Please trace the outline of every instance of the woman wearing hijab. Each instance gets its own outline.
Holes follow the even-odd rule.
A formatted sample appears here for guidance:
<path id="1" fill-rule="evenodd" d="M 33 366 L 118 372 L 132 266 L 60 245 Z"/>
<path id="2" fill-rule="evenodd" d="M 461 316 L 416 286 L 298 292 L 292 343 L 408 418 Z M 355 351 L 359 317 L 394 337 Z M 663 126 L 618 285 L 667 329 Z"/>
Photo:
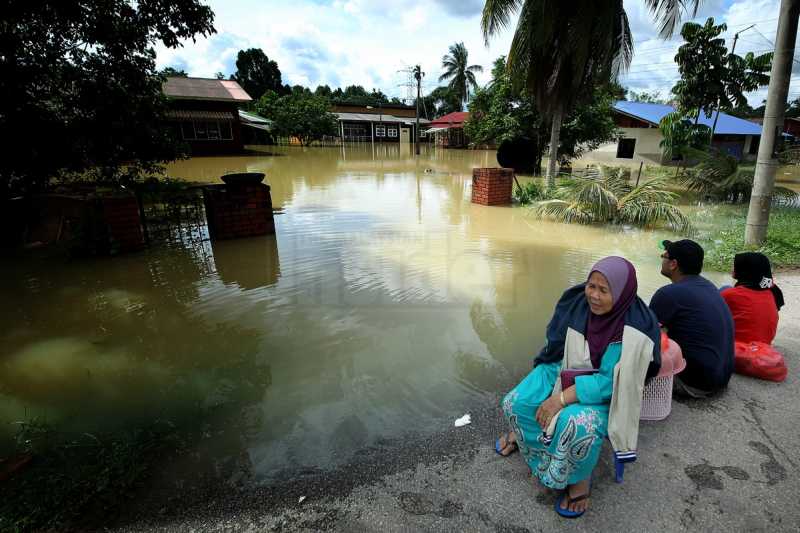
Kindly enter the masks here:
<path id="1" fill-rule="evenodd" d="M 770 262 L 765 255 L 755 252 L 748 252 L 735 255 L 732 276 L 736 281 L 735 287 L 722 290 L 721 295 L 729 307 L 734 320 L 735 340 L 744 343 L 759 342 L 771 344 L 776 334 L 778 319 L 778 312 L 784 304 L 783 292 L 775 285 L 772 275 Z"/>
<path id="2" fill-rule="evenodd" d="M 563 491 L 556 501 L 555 509 L 558 514 L 572 518 L 581 516 L 587 507 L 592 472 L 597 462 L 604 438 L 609 437 L 615 453 L 615 464 L 635 461 L 643 385 L 646 377 L 655 375 L 660 367 L 660 329 L 655 315 L 637 295 L 637 281 L 634 266 L 622 257 L 605 257 L 593 266 L 585 283 L 570 288 L 561 296 L 547 330 L 547 343 L 535 360 L 533 371 L 505 396 L 502 407 L 511 430 L 495 443 L 496 452 L 504 456 L 519 450 L 533 473 L 544 486 Z"/>

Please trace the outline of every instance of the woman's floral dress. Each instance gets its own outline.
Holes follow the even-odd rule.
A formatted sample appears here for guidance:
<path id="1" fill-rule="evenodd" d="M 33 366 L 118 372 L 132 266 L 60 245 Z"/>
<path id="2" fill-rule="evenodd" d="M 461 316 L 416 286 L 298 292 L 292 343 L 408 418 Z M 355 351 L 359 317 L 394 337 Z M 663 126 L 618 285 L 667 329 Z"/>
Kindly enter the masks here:
<path id="1" fill-rule="evenodd" d="M 560 489 L 585 479 L 590 476 L 598 460 L 603 441 L 607 434 L 609 406 L 613 388 L 613 371 L 621 356 L 621 341 L 609 345 L 603 355 L 598 373 L 587 376 L 578 376 L 575 381 L 578 403 L 569 405 L 560 412 L 552 438 L 547 437 L 534 418 L 539 405 L 550 396 L 561 369 L 561 362 L 539 364 L 528 376 L 506 395 L 502 402 L 503 413 L 517 436 L 517 444 L 533 474 L 537 476 L 545 486 L 555 489 Z"/>

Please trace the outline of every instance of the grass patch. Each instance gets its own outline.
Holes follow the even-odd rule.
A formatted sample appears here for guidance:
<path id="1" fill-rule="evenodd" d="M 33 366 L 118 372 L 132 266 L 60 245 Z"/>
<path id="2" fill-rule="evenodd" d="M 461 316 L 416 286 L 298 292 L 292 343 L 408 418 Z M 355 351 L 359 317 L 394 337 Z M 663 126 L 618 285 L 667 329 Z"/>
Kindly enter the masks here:
<path id="1" fill-rule="evenodd" d="M 725 272 L 731 271 L 735 254 L 745 251 L 757 251 L 766 255 L 771 261 L 773 268 L 800 268 L 800 208 L 780 207 L 771 209 L 767 240 L 762 247 L 745 247 L 744 240 L 746 214 L 729 211 L 718 218 L 713 225 L 714 228 L 698 238 L 706 250 L 705 268 Z"/>

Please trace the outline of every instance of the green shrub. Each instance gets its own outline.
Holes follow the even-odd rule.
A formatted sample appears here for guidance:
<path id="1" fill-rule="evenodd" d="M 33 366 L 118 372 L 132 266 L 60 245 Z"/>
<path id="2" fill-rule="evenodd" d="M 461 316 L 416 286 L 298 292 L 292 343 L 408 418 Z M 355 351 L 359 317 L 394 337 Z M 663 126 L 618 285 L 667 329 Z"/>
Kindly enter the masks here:
<path id="1" fill-rule="evenodd" d="M 514 199 L 522 205 L 527 205 L 537 201 L 545 200 L 547 196 L 547 189 L 538 181 L 530 181 L 521 186 L 516 187 L 514 191 Z"/>

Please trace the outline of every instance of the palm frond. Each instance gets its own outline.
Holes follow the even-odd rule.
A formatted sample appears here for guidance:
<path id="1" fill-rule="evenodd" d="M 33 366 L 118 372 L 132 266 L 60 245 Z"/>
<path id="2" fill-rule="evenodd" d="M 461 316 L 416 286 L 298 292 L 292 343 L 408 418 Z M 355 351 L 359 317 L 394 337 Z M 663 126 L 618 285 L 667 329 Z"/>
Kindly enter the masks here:
<path id="1" fill-rule="evenodd" d="M 615 56 L 612 66 L 612 73 L 615 78 L 621 73 L 625 72 L 630 65 L 633 57 L 633 37 L 630 29 L 628 17 L 622 5 L 618 5 L 618 9 L 615 15 L 615 24 L 619 26 L 614 28 L 613 34 L 615 41 L 614 45 L 618 52 Z"/>
<path id="2" fill-rule="evenodd" d="M 690 14 L 690 18 L 694 18 L 699 7 L 700 0 L 645 0 L 645 4 L 650 11 L 659 27 L 659 32 L 662 38 L 666 39 L 672 37 L 676 28 L 685 14 Z"/>
<path id="3" fill-rule="evenodd" d="M 595 214 L 590 207 L 578 202 L 570 202 L 557 199 L 537 203 L 533 210 L 534 214 L 539 217 L 558 221 L 568 223 L 591 224 L 597 221 Z"/>
<path id="4" fill-rule="evenodd" d="M 687 234 L 692 231 L 692 226 L 688 218 L 678 207 L 671 203 L 665 202 L 635 200 L 627 203 L 619 209 L 617 221 L 620 223 L 646 227 L 650 227 L 655 226 L 659 223 L 663 223 L 680 233 Z"/>
<path id="5" fill-rule="evenodd" d="M 512 15 L 518 11 L 522 3 L 522 0 L 486 0 L 482 13 L 481 22 L 481 29 L 484 37 L 485 43 L 488 47 L 490 37 L 495 35 L 500 31 L 508 27 Z"/>

